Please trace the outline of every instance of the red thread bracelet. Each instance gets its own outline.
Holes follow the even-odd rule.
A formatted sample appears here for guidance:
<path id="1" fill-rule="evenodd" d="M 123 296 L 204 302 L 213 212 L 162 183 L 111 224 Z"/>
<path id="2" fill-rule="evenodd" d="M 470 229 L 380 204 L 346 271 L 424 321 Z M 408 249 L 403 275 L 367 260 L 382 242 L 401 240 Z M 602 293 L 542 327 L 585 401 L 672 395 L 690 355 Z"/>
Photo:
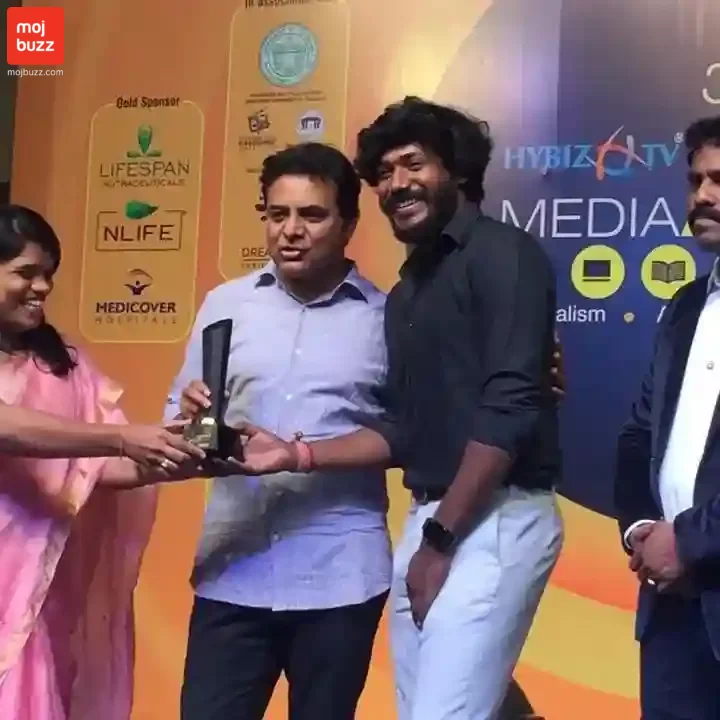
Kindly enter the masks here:
<path id="1" fill-rule="evenodd" d="M 295 441 L 294 443 L 297 455 L 298 462 L 297 467 L 297 472 L 306 473 L 310 472 L 313 466 L 313 457 L 311 448 L 308 444 L 300 441 Z"/>

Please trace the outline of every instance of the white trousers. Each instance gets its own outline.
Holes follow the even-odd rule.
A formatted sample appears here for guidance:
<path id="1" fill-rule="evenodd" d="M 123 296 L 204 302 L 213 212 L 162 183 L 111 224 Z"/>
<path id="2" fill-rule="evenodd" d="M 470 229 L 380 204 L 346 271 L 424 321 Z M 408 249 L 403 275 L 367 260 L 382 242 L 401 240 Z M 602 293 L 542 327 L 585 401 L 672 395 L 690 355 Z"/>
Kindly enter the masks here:
<path id="1" fill-rule="evenodd" d="M 562 546 L 563 528 L 554 493 L 509 487 L 498 491 L 491 507 L 457 549 L 447 581 L 429 611 L 422 630 L 418 630 L 412 619 L 406 586 L 408 564 L 422 541 L 422 526 L 426 518 L 433 516 L 439 503 L 412 504 L 401 541 L 396 550 L 391 598 L 391 643 L 395 670 L 398 720 L 493 720 L 499 711 L 543 593 Z"/>

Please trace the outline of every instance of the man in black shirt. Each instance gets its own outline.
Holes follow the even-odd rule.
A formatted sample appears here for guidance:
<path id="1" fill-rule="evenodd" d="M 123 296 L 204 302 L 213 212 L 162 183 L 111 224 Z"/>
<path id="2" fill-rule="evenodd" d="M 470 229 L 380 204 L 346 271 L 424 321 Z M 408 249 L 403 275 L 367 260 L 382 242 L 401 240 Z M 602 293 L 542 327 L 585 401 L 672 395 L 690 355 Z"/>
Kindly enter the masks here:
<path id="1" fill-rule="evenodd" d="M 526 232 L 485 217 L 480 209 L 491 144 L 485 125 L 455 110 L 411 97 L 387 110 L 358 136 L 357 169 L 375 192 L 398 240 L 413 248 L 385 307 L 388 371 L 385 404 L 392 411 L 387 423 L 341 438 L 312 442 L 281 443 L 264 431 L 247 427 L 246 471 L 345 468 L 376 463 L 405 468 L 405 484 L 415 498 L 396 554 L 391 599 L 393 648 L 400 720 L 472 720 L 496 716 L 562 543 L 562 526 L 553 490 L 560 474 L 557 415 L 551 384 L 556 283 L 550 262 L 538 243 Z"/>

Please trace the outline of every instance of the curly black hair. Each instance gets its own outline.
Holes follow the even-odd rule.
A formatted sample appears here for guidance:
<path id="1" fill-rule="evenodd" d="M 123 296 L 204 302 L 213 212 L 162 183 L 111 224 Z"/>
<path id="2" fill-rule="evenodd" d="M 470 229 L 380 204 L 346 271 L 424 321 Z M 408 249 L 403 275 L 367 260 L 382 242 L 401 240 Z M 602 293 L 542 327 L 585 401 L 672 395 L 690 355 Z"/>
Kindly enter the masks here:
<path id="1" fill-rule="evenodd" d="M 382 158 L 389 150 L 415 143 L 427 149 L 440 158 L 446 170 L 455 178 L 461 180 L 459 186 L 468 201 L 479 203 L 484 199 L 484 176 L 489 163 L 493 147 L 488 124 L 456 109 L 427 101 L 415 96 L 408 96 L 401 102 L 390 105 L 374 122 L 358 133 L 355 166 L 361 178 L 372 187 L 376 187 Z"/>
<path id="2" fill-rule="evenodd" d="M 5 264 L 13 260 L 21 254 L 29 242 L 37 244 L 51 258 L 54 272 L 59 267 L 61 258 L 60 242 L 56 234 L 48 222 L 37 212 L 24 206 L 9 204 L 0 207 L 0 264 Z M 38 327 L 22 332 L 9 344 L 8 351 L 28 352 L 38 366 L 48 370 L 57 377 L 67 377 L 77 364 L 71 347 L 67 345 L 57 330 L 50 324 L 44 320 Z"/>
<path id="3" fill-rule="evenodd" d="M 692 123 L 685 132 L 684 140 L 687 151 L 687 155 L 688 165 L 692 164 L 695 154 L 704 147 L 720 147 L 720 116 L 714 116 L 700 119 Z"/>

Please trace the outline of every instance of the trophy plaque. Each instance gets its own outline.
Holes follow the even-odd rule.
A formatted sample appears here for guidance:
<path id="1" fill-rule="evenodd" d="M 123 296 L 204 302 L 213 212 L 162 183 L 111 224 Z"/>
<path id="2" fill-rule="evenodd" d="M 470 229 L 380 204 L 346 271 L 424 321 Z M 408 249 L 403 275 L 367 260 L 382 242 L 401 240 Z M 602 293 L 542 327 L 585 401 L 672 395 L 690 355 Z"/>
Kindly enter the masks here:
<path id="1" fill-rule="evenodd" d="M 208 461 L 226 459 L 236 452 L 237 432 L 225 425 L 224 420 L 226 405 L 226 385 L 233 321 L 228 318 L 213 323 L 204 328 L 202 335 L 203 360 L 202 365 L 202 380 L 210 391 L 210 406 L 185 429 L 185 438 L 205 451 Z"/>

